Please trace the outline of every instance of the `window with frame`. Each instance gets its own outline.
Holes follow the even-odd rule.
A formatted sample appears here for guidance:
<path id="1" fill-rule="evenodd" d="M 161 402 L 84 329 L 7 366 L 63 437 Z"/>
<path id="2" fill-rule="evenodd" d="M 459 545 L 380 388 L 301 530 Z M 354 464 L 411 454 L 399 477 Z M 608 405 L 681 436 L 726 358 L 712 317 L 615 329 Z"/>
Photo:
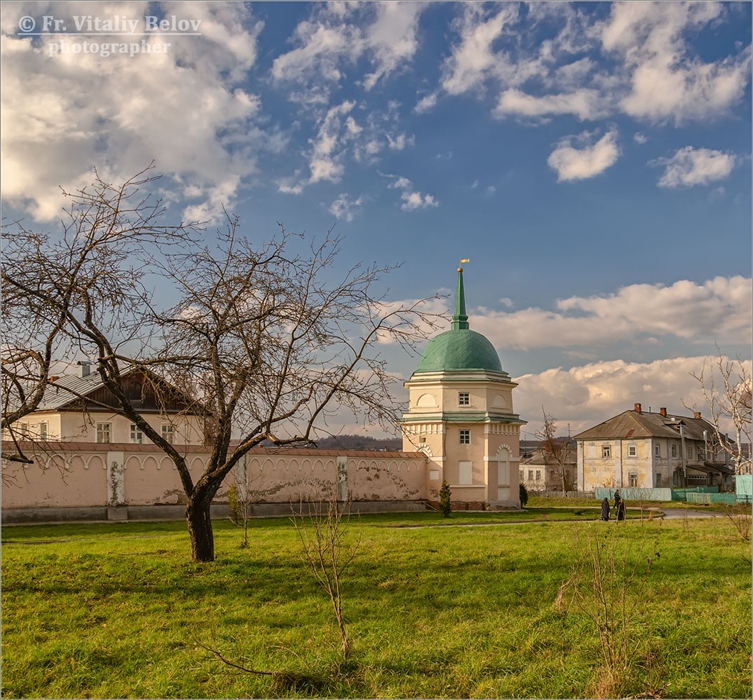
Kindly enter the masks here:
<path id="1" fill-rule="evenodd" d="M 536 470 L 535 473 L 535 479 L 536 481 L 540 481 L 541 477 L 541 472 L 540 470 Z"/>
<path id="2" fill-rule="evenodd" d="M 636 457 L 637 455 L 637 449 L 635 445 L 629 445 L 628 448 L 628 456 L 631 457 Z"/>
<path id="3" fill-rule="evenodd" d="M 657 442 L 654 446 L 654 453 L 655 457 L 661 457 L 661 445 Z"/>
<path id="4" fill-rule="evenodd" d="M 459 392 L 458 397 L 458 404 L 461 406 L 470 406 L 470 397 L 469 393 L 463 392 Z"/>
<path id="5" fill-rule="evenodd" d="M 533 470 L 528 469 L 528 481 L 532 481 L 533 479 Z"/>
<path id="6" fill-rule="evenodd" d="M 524 474 L 524 470 L 520 469 L 522 470 L 519 470 L 519 477 L 520 481 L 524 481 L 525 479 Z"/>
<path id="7" fill-rule="evenodd" d="M 470 444 L 470 429 L 461 429 L 459 432 L 459 444 Z"/>
<path id="8" fill-rule="evenodd" d="M 602 458 L 611 458 L 611 445 L 603 445 L 602 448 Z"/>
<path id="9" fill-rule="evenodd" d="M 130 424 L 130 442 L 136 444 L 143 444 L 143 433 L 139 427 L 134 424 Z"/>
<path id="10" fill-rule="evenodd" d="M 19 432 L 24 439 L 27 435 L 28 437 L 29 429 L 29 424 L 25 422 L 21 422 L 19 426 Z"/>
<path id="11" fill-rule="evenodd" d="M 102 444 L 106 444 L 111 442 L 111 423 L 96 423 L 96 442 Z"/>
<path id="12" fill-rule="evenodd" d="M 174 444 L 174 426 L 170 424 L 162 424 L 161 429 L 162 437 L 170 444 Z"/>
<path id="13" fill-rule="evenodd" d="M 662 483 L 662 475 L 658 473 L 655 476 L 655 486 L 656 488 L 660 488 Z"/>
<path id="14" fill-rule="evenodd" d="M 629 476 L 629 486 L 632 488 L 636 488 L 638 485 L 638 474 L 636 473 L 630 473 Z"/>
<path id="15" fill-rule="evenodd" d="M 703 447 L 699 446 L 698 445 L 697 452 L 697 459 L 702 462 L 705 458 L 705 451 Z"/>
<path id="16" fill-rule="evenodd" d="M 39 435 L 41 439 L 46 440 L 48 437 L 48 423 L 46 422 L 41 422 L 39 425 Z"/>
<path id="17" fill-rule="evenodd" d="M 677 457 L 677 446 L 676 444 L 672 444 L 671 447 L 671 456 L 673 457 Z"/>
<path id="18" fill-rule="evenodd" d="M 692 447 L 691 445 L 687 445 L 686 451 L 687 453 L 687 457 L 688 459 L 692 459 L 693 453 Z"/>

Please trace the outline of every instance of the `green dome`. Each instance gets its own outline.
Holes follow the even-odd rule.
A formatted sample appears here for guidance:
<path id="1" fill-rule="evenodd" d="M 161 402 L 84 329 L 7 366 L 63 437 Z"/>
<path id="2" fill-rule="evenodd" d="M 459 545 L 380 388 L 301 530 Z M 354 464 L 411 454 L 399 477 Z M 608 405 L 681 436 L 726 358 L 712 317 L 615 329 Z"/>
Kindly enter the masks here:
<path id="1" fill-rule="evenodd" d="M 481 334 L 470 330 L 466 310 L 463 277 L 463 268 L 459 266 L 455 303 L 455 311 L 452 319 L 451 330 L 440 334 L 430 341 L 423 353 L 416 372 L 428 372 L 470 370 L 485 370 L 502 372 L 501 364 L 495 349 L 489 340 Z"/>
<path id="2" fill-rule="evenodd" d="M 501 372 L 502 368 L 497 352 L 489 340 L 480 333 L 466 329 L 453 329 L 437 336 L 430 341 L 423 353 L 416 372 L 426 372 L 468 370 L 485 370 Z"/>

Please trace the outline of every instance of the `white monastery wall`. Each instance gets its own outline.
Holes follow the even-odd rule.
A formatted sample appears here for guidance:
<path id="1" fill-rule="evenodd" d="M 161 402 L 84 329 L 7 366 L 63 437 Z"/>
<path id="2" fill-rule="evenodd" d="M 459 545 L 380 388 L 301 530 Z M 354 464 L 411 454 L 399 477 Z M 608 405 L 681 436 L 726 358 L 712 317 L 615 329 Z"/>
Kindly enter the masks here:
<path id="1" fill-rule="evenodd" d="M 4 510 L 27 508 L 172 505 L 185 503 L 185 497 L 177 471 L 169 458 L 151 444 L 48 443 L 44 450 L 28 445 L 34 464 L 6 463 L 6 474 L 11 480 L 3 487 L 2 506 Z M 245 460 L 226 479 L 215 500 L 225 502 L 228 488 L 237 480 L 241 489 L 245 480 L 252 501 L 259 503 L 286 503 L 329 498 L 336 494 L 338 498 L 359 501 L 421 500 L 426 498 L 426 457 L 420 453 L 345 451 L 303 449 L 267 450 L 259 448 L 248 453 Z M 210 455 L 204 446 L 180 445 L 195 481 L 203 473 Z"/>

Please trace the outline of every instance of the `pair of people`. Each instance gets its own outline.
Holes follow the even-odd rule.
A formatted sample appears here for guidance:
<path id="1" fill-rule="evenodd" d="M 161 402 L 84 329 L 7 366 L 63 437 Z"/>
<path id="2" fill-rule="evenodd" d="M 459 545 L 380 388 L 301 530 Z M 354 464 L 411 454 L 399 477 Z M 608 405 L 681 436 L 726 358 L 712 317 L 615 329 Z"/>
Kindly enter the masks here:
<path id="1" fill-rule="evenodd" d="M 625 520 L 625 503 L 617 490 L 614 496 L 614 508 L 617 520 L 620 521 Z M 606 497 L 602 500 L 601 509 L 601 521 L 609 521 L 610 517 L 610 507 L 608 499 Z"/>

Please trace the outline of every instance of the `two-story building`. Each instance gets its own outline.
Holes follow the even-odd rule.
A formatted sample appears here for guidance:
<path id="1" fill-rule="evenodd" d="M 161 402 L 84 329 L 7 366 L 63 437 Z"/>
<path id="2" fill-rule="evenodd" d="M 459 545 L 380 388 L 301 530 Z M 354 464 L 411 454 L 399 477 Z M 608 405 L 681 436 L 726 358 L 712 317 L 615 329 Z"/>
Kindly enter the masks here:
<path id="1" fill-rule="evenodd" d="M 97 443 L 103 444 L 118 443 L 142 444 L 147 441 L 141 430 L 128 419 L 116 413 L 117 399 L 104 385 L 98 372 L 92 370 L 90 361 L 79 362 L 78 373 L 52 378 L 37 409 L 19 421 L 13 428 L 17 438 L 46 441 Z M 129 371 L 123 379 L 124 390 L 139 414 L 159 433 L 171 443 L 185 445 L 201 445 L 204 441 L 206 411 L 187 400 L 177 390 L 162 383 L 159 392 L 155 390 L 156 378 L 149 377 L 140 371 Z"/>
<path id="2" fill-rule="evenodd" d="M 520 459 L 520 483 L 524 485 L 528 491 L 571 491 L 577 489 L 577 449 L 575 443 L 565 438 L 561 438 L 556 446 L 558 453 L 554 454 L 544 446 L 540 446 Z"/>
<path id="3" fill-rule="evenodd" d="M 577 480 L 579 490 L 590 491 L 598 487 L 666 488 L 687 486 L 718 485 L 727 483 L 734 472 L 724 451 L 717 448 L 714 427 L 696 411 L 692 417 L 669 414 L 663 406 L 658 413 L 643 411 L 640 403 L 636 403 L 633 410 L 626 411 L 573 437 L 577 444 Z"/>

